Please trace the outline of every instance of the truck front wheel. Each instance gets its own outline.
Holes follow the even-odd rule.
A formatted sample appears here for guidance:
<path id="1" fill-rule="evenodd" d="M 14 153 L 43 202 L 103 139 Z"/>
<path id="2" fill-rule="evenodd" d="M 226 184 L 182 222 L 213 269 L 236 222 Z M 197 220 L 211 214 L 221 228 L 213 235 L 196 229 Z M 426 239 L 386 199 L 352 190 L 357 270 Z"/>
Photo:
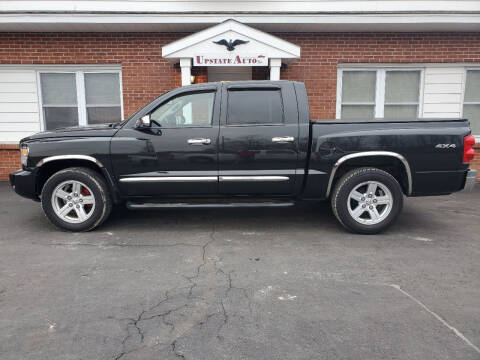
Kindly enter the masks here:
<path id="1" fill-rule="evenodd" d="M 385 230 L 395 221 L 402 209 L 403 205 L 403 195 L 401 187 L 397 180 L 390 174 L 382 170 L 375 168 L 359 168 L 351 171 L 342 176 L 337 183 L 331 197 L 331 203 L 334 214 L 342 225 L 349 230 L 355 232 L 363 234 L 374 234 L 379 233 Z"/>
<path id="2" fill-rule="evenodd" d="M 54 174 L 46 181 L 41 194 L 42 207 L 48 219 L 55 225 L 63 229 L 71 231 L 89 231 L 100 225 L 110 214 L 112 207 L 112 201 L 106 183 L 101 175 L 90 169 L 77 167 L 64 169 Z"/>

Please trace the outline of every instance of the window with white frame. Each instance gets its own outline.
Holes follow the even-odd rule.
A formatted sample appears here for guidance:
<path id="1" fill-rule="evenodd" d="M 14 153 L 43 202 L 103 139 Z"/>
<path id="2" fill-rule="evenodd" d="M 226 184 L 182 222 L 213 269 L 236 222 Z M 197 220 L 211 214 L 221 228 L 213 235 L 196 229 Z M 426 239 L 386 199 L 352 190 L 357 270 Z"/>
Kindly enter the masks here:
<path id="1" fill-rule="evenodd" d="M 46 131 L 62 127 L 116 122 L 122 120 L 122 112 L 120 82 L 120 71 L 84 71 L 58 72 L 46 71 L 39 73 L 43 126 Z"/>
<path id="2" fill-rule="evenodd" d="M 472 134 L 476 135 L 480 135 L 480 69 L 478 70 L 467 70 L 466 75 L 465 91 L 464 96 L 463 113 L 463 117 L 467 118 L 470 122 Z"/>
<path id="3" fill-rule="evenodd" d="M 339 70 L 339 80 L 340 84 L 338 96 L 337 118 L 348 119 L 369 119 L 373 118 L 402 119 L 417 118 L 420 114 L 420 104 L 421 70 L 409 69 L 374 69 L 367 68 L 365 69 Z"/>

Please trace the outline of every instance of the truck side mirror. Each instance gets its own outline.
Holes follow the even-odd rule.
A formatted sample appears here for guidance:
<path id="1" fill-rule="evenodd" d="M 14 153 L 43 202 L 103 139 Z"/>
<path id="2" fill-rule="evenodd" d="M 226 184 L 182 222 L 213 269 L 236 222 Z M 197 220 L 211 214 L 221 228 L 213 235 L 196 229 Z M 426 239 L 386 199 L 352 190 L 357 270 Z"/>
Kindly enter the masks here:
<path id="1" fill-rule="evenodd" d="M 140 118 L 137 123 L 137 127 L 144 128 L 150 127 L 151 125 L 150 113 Z"/>

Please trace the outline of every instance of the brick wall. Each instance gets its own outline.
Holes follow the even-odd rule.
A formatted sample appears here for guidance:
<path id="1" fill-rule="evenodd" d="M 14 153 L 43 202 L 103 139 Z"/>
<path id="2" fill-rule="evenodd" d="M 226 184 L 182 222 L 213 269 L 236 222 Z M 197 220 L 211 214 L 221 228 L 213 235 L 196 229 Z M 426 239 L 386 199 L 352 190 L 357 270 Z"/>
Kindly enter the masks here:
<path id="1" fill-rule="evenodd" d="M 329 33 L 276 33 L 275 35 L 301 46 L 301 57 L 286 68 L 281 68 L 281 78 L 301 81 L 305 81 L 310 98 L 312 118 L 320 119 L 335 117 L 336 87 L 337 67 L 339 63 L 480 63 L 480 33 L 349 33 L 345 34 Z M 129 115 L 164 91 L 179 86 L 181 82 L 179 69 L 161 57 L 161 46 L 187 35 L 187 33 L 0 33 L 0 64 L 93 64 L 118 63 L 122 65 L 122 72 L 125 115 Z M 193 74 L 197 76 L 196 83 L 206 80 L 206 68 L 193 68 Z M 265 69 L 254 68 L 254 78 L 266 78 Z"/>
<path id="2" fill-rule="evenodd" d="M 281 78 L 305 82 L 310 100 L 311 117 L 317 119 L 331 118 L 335 117 L 337 67 L 339 63 L 480 63 L 480 33 L 348 33 L 344 34 L 330 33 L 276 33 L 275 35 L 301 46 L 301 58 L 281 70 Z M 181 84 L 180 69 L 174 66 L 161 57 L 162 46 L 187 35 L 187 33 L 0 33 L 0 64 L 103 64 L 110 63 L 121 64 L 125 115 L 128 116 L 160 94 Z M 192 74 L 196 76 L 196 83 L 206 81 L 207 68 L 193 68 Z M 253 75 L 254 79 L 267 78 L 268 69 L 254 68 Z M 0 156 L 0 168 L 5 169 L 4 161 Z M 5 150 L 1 152 L 7 154 L 9 159 L 12 150 Z M 19 166 L 10 164 L 12 170 Z"/>
<path id="3" fill-rule="evenodd" d="M 19 147 L 18 145 L 0 144 L 0 180 L 8 180 L 8 174 L 15 170 L 21 168 Z"/>

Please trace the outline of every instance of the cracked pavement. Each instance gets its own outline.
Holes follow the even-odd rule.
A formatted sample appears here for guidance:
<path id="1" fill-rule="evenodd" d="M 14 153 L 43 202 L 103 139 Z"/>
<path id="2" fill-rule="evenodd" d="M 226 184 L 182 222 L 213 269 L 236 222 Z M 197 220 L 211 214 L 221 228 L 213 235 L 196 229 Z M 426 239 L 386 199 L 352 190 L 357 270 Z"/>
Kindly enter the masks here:
<path id="1" fill-rule="evenodd" d="M 380 236 L 364 236 L 347 233 L 337 223 L 326 203 L 307 203 L 288 208 L 133 211 L 117 209 L 103 226 L 91 233 L 70 233 L 57 230 L 44 217 L 39 204 L 16 196 L 5 182 L 0 185 L 0 359 L 195 359 L 202 360 L 233 359 L 469 359 L 480 359 L 480 212 L 480 186 L 471 194 L 457 194 L 443 197 L 407 199 L 403 215 L 391 230 Z"/>

